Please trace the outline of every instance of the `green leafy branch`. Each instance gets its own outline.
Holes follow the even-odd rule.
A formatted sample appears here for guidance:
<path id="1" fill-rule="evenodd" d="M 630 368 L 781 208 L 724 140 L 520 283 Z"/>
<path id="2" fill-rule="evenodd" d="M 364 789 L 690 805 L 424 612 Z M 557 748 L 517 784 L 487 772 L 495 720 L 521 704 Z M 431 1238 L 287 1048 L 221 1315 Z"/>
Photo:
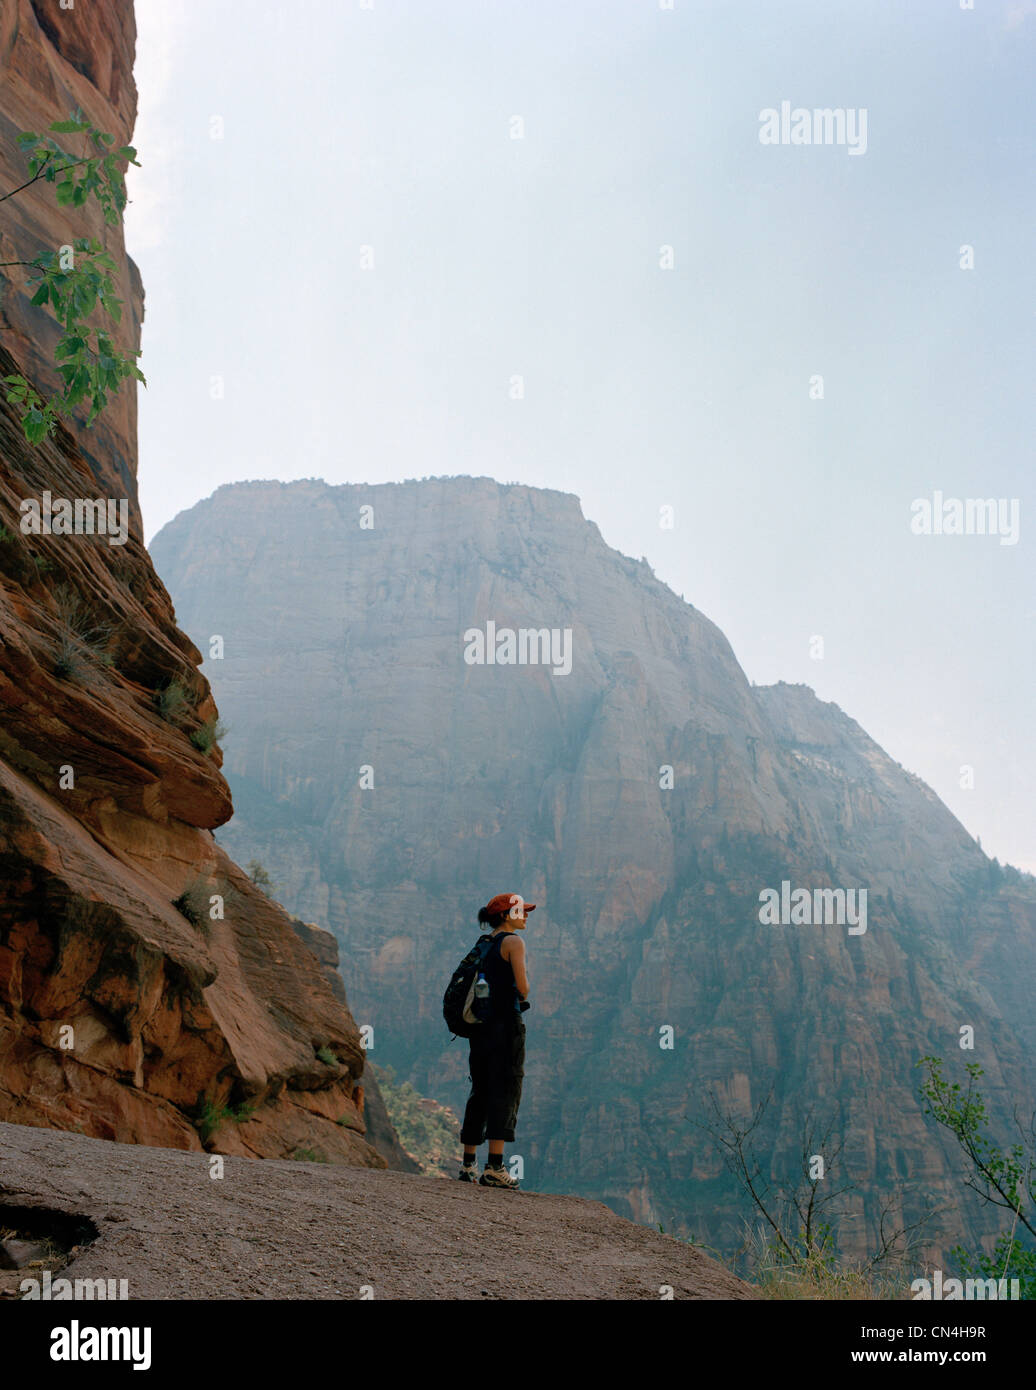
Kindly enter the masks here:
<path id="1" fill-rule="evenodd" d="M 1025 1143 L 1003 1147 L 995 1144 L 983 1130 L 989 1119 L 986 1102 L 976 1087 L 985 1070 L 976 1063 L 966 1063 L 967 1085 L 945 1079 L 941 1058 L 926 1055 L 916 1064 L 926 1070 L 920 1089 L 926 1112 L 954 1136 L 973 1169 L 964 1182 L 986 1202 L 1012 1212 L 1011 1232 L 1000 1232 L 992 1255 L 972 1255 L 959 1245 L 951 1252 L 966 1275 L 980 1273 L 986 1278 L 1018 1277 L 1022 1298 L 1036 1298 L 1036 1247 L 1026 1248 L 1017 1241 L 1019 1225 L 1036 1238 L 1036 1175 L 1036 1144 L 1031 1121 Z"/>
<path id="2" fill-rule="evenodd" d="M 127 201 L 124 179 L 118 161 L 124 161 L 139 166 L 134 146 L 124 146 L 114 151 L 115 137 L 92 127 L 78 107 L 66 120 L 52 123 L 49 129 L 52 133 L 85 135 L 96 152 L 78 158 L 64 149 L 48 135 L 25 132 L 19 134 L 17 141 L 28 161 L 30 178 L 17 188 L 0 197 L 2 202 L 42 179 L 56 185 L 56 197 L 59 205 L 82 206 L 92 194 L 101 205 L 106 223 L 117 226 Z M 78 176 L 72 172 L 77 169 L 84 171 Z"/>
<path id="3" fill-rule="evenodd" d="M 59 417 L 69 415 L 82 401 L 89 400 L 88 426 L 107 406 L 109 393 L 117 393 L 123 380 L 131 378 L 147 383 L 135 360 L 140 351 L 120 352 L 106 330 L 87 327 L 87 321 L 99 306 L 114 323 L 121 322 L 122 302 L 116 295 L 112 275 L 118 267 L 99 241 L 93 238 L 79 238 L 59 252 L 44 253 L 30 261 L 0 262 L 0 266 L 27 265 L 39 272 L 28 281 L 34 306 L 50 306 L 63 331 L 55 350 L 55 362 L 64 388 L 49 401 L 21 374 L 5 376 L 8 402 L 20 407 L 22 429 L 28 441 L 36 445 L 52 433 Z M 93 195 L 101 207 L 106 224 L 117 225 L 127 202 L 120 160 L 138 165 L 135 148 L 128 145 L 113 151 L 114 137 L 91 126 L 78 108 L 67 120 L 53 123 L 49 129 L 58 134 L 84 134 L 95 152 L 77 159 L 49 136 L 24 131 L 17 139 L 26 155 L 31 178 L 0 198 L 0 203 L 42 179 L 53 184 L 58 204 L 79 207 Z"/>
<path id="4" fill-rule="evenodd" d="M 1036 1237 L 1036 1228 L 1022 1210 L 1026 1194 L 1031 1202 L 1036 1201 L 1036 1180 L 1031 1179 L 1032 1159 L 1026 1164 L 1024 1147 L 1020 1144 L 1001 1149 L 982 1130 L 988 1119 L 987 1104 L 975 1088 L 984 1071 L 977 1063 L 967 1063 L 968 1080 L 966 1089 L 956 1082 L 950 1083 L 942 1076 L 942 1059 L 926 1055 L 917 1065 L 926 1067 L 927 1075 L 920 1088 L 926 1104 L 925 1111 L 951 1132 L 973 1165 L 974 1173 L 966 1178 L 966 1183 L 988 1202 L 1012 1211 L 1031 1234 Z"/>

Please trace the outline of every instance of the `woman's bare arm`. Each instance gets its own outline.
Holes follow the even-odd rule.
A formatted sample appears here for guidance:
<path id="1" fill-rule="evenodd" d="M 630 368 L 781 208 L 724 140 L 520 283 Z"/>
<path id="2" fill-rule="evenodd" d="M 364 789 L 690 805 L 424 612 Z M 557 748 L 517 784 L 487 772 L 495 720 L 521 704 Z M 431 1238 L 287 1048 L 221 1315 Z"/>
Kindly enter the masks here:
<path id="1" fill-rule="evenodd" d="M 523 940 L 516 935 L 512 935 L 503 943 L 501 954 L 511 966 L 516 986 L 520 995 L 523 1000 L 527 998 L 529 991 L 529 981 L 526 969 L 525 958 L 525 945 Z"/>

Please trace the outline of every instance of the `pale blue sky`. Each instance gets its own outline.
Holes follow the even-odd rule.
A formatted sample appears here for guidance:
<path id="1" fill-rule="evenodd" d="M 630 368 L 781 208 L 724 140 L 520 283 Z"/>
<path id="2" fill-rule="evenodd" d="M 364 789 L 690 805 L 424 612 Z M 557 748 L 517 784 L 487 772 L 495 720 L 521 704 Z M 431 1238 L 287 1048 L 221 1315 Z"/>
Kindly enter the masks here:
<path id="1" fill-rule="evenodd" d="M 609 543 L 639 558 L 723 628 L 750 679 L 804 681 L 855 718 L 897 759 L 928 781 L 990 853 L 1036 872 L 1034 823 L 1032 469 L 1033 182 L 1032 97 L 1036 3 L 940 0 L 716 4 L 627 0 L 358 0 L 137 1 L 140 171 L 133 174 L 126 235 L 147 287 L 139 486 L 148 534 L 228 480 L 318 476 L 337 483 L 467 473 L 574 491 Z M 948 496 L 1019 498 L 1020 541 L 910 534 L 910 501 L 938 489 Z M 761 146 L 758 113 L 787 99 L 797 106 L 868 109 L 868 149 Z M 676 507 L 675 530 L 659 530 L 660 505 Z M 959 269 L 961 244 L 975 246 L 975 270 Z M 825 399 L 809 400 L 809 376 L 823 374 Z M 524 376 L 525 400 L 508 399 L 511 374 Z M 660 246 L 674 247 L 675 269 L 659 269 Z M 974 767 L 975 789 L 960 788 L 961 765 Z M 810 659 L 812 635 L 824 637 L 824 660 Z M 375 269 L 360 268 L 362 245 L 374 247 Z M 223 377 L 225 398 L 210 399 L 210 377 Z M 525 139 L 509 138 L 514 115 L 524 118 Z"/>

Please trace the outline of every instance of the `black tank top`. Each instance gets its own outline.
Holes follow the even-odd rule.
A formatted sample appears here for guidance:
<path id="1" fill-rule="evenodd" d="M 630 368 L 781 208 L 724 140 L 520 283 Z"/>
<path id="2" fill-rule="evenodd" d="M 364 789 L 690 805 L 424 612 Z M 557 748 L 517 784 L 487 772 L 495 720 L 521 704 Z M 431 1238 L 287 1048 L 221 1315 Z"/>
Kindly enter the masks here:
<path id="1" fill-rule="evenodd" d="M 500 952 L 503 941 L 516 933 L 504 931 L 492 939 L 483 963 L 483 972 L 490 988 L 490 998 L 494 1016 L 499 1017 L 517 1009 L 518 993 L 511 965 L 501 957 Z"/>

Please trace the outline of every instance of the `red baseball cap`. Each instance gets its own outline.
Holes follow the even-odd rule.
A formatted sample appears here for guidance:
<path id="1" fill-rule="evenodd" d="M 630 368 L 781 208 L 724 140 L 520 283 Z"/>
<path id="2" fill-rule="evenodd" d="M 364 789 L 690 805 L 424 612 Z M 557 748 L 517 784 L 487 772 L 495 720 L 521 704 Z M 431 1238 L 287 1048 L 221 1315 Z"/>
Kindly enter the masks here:
<path id="1" fill-rule="evenodd" d="M 488 915 L 506 914 L 510 916 L 528 915 L 531 911 L 535 910 L 536 904 L 525 902 L 520 894 L 512 893 L 505 893 L 497 895 L 488 902 L 484 910 Z M 517 910 L 520 903 L 523 909 L 520 914 Z"/>

